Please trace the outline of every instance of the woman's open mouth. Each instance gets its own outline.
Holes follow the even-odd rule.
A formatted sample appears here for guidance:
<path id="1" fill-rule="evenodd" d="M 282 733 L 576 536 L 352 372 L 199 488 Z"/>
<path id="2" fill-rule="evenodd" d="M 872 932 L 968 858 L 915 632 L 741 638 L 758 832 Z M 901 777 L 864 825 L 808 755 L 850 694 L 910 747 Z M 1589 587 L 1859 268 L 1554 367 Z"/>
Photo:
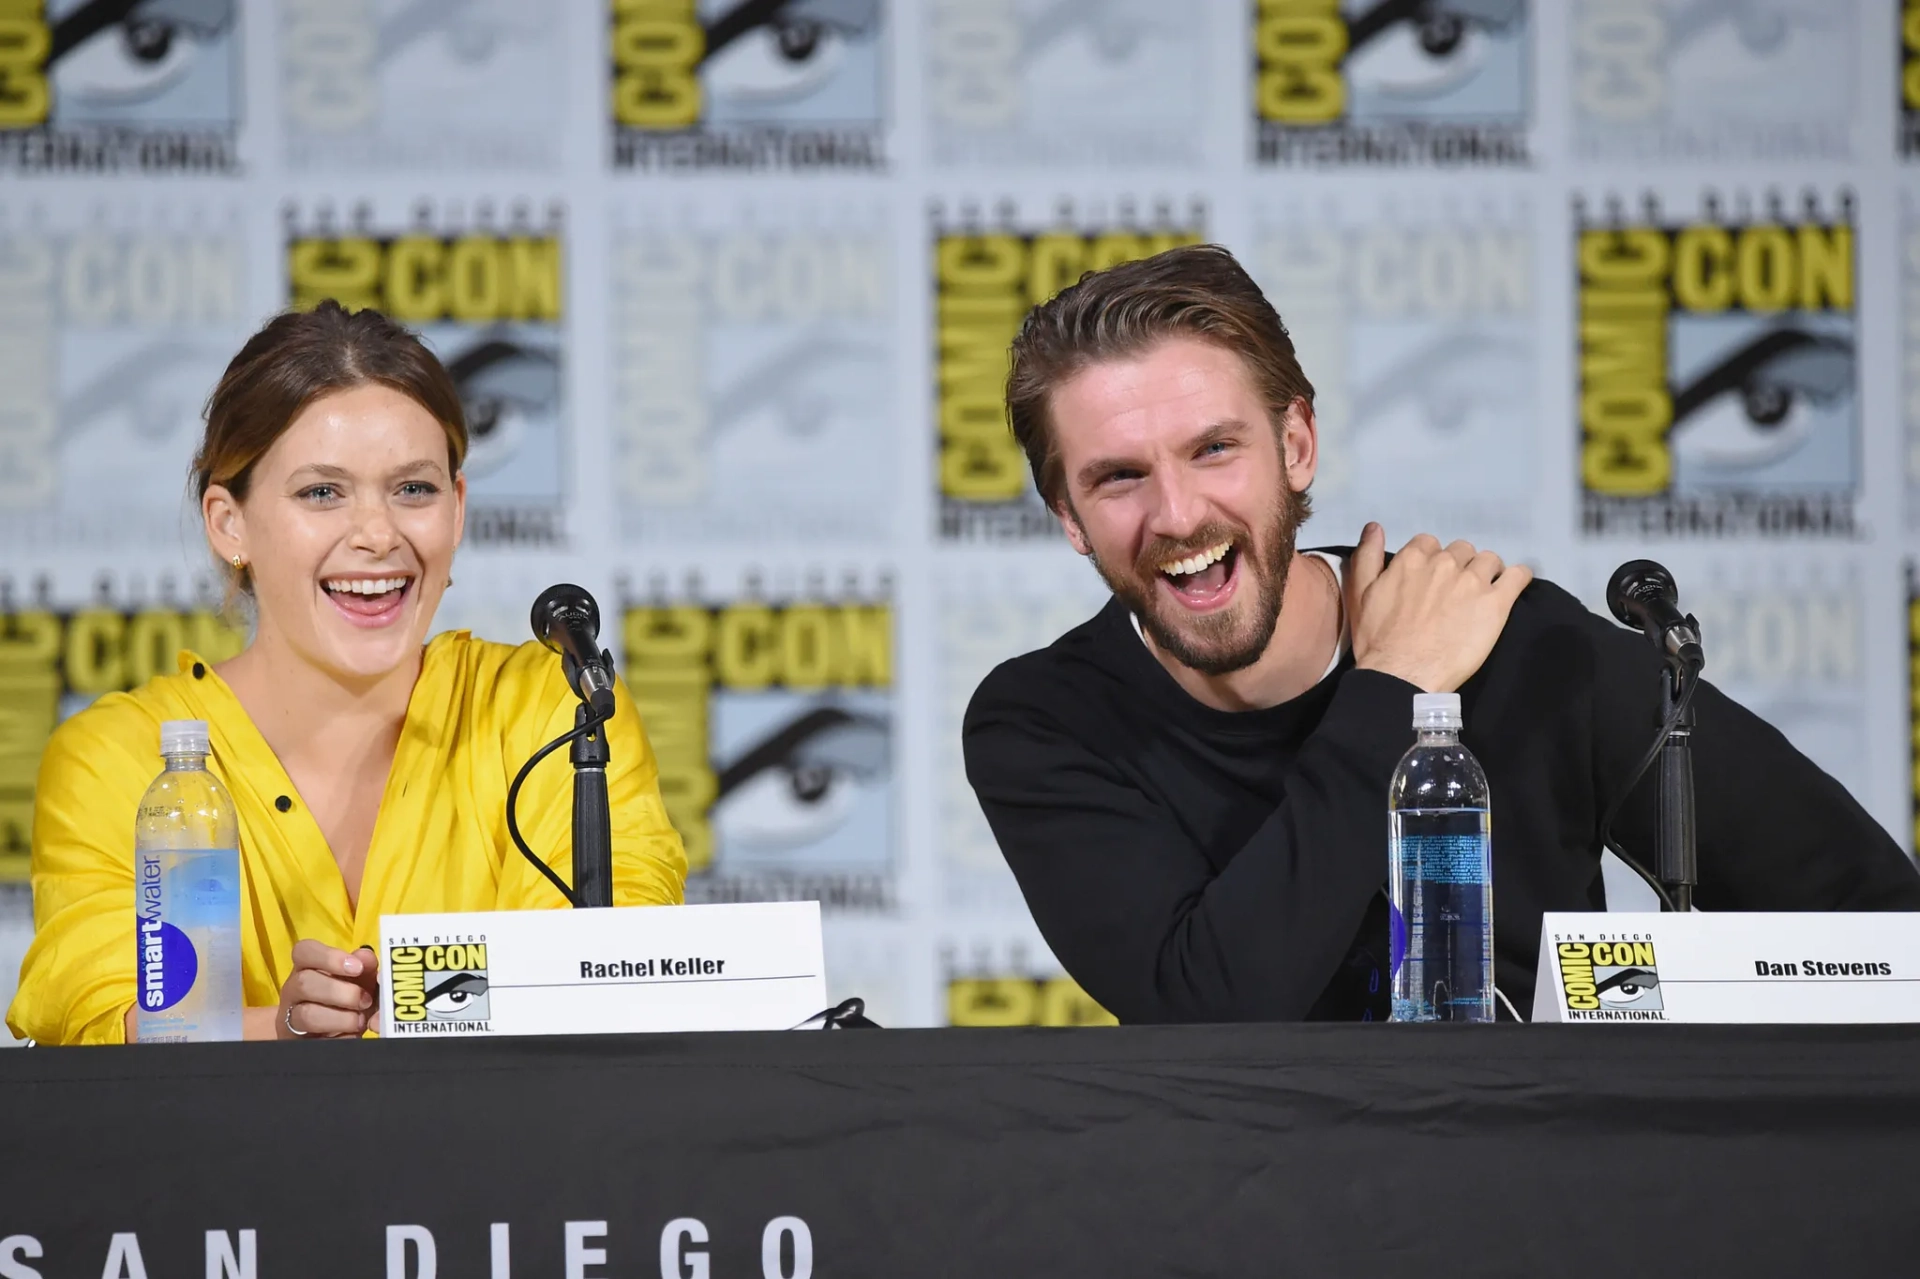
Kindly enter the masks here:
<path id="1" fill-rule="evenodd" d="M 355 626 L 373 628 L 389 625 L 398 618 L 415 579 L 403 574 L 381 577 L 338 577 L 323 579 L 322 585 L 328 598 L 345 619 Z"/>
<path id="2" fill-rule="evenodd" d="M 1237 545 L 1229 540 L 1178 559 L 1162 563 L 1159 567 L 1158 576 L 1173 597 L 1189 610 L 1197 612 L 1213 611 L 1225 605 L 1234 595 L 1237 584 L 1237 568 L 1241 557 Z"/>

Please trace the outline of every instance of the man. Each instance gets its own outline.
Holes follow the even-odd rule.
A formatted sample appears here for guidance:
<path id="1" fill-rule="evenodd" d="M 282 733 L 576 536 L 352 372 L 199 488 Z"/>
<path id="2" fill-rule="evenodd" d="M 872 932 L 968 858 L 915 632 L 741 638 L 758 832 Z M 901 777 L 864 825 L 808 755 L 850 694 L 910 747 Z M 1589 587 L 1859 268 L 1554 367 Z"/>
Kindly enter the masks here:
<path id="1" fill-rule="evenodd" d="M 1461 693 L 1467 743 L 1491 782 L 1497 986 L 1523 1013 L 1531 1007 L 1542 911 L 1604 909 L 1597 824 L 1659 725 L 1660 658 L 1642 636 L 1591 614 L 1564 591 L 1467 544 L 1417 536 L 1388 562 L 1381 526 L 1368 523 L 1355 550 L 1296 551 L 1318 455 L 1312 393 L 1279 316 L 1225 249 L 1199 245 L 1091 274 L 1030 314 L 1013 344 L 1007 407 L 1042 496 L 1115 597 L 1099 614 L 1046 649 L 1002 664 L 977 689 L 963 728 L 968 776 L 1041 930 L 1070 973 L 1122 1022 L 1385 1018 L 1390 1005 L 1386 897 L 1388 780 L 1411 739 L 1411 696 L 1421 691 Z M 1920 878 L 1910 860 L 1839 786 L 1757 718 L 1703 683 L 1693 703 L 1702 910 L 1920 909 Z M 1651 859 L 1655 786 L 1635 788 L 1615 822 L 1617 841 Z"/>

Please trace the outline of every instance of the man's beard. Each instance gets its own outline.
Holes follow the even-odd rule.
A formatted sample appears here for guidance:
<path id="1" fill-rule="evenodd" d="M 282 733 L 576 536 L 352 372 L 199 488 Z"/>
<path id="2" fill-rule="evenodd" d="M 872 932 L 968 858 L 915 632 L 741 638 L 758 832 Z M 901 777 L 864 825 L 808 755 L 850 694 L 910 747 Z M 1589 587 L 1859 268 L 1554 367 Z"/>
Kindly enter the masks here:
<path id="1" fill-rule="evenodd" d="M 1183 665 L 1212 677 L 1248 668 L 1263 655 L 1275 631 L 1295 550 L 1296 536 L 1310 509 L 1305 497 L 1283 484 L 1280 495 L 1257 539 L 1248 535 L 1247 529 L 1222 523 L 1209 523 L 1184 540 L 1156 539 L 1143 549 L 1128 575 L 1114 573 L 1095 556 L 1089 557 L 1107 585 L 1138 619 L 1154 646 Z M 1159 594 L 1159 566 L 1229 541 L 1239 562 L 1233 571 L 1240 575 L 1236 595 L 1252 590 L 1251 608 L 1237 598 L 1222 610 L 1194 616 Z"/>

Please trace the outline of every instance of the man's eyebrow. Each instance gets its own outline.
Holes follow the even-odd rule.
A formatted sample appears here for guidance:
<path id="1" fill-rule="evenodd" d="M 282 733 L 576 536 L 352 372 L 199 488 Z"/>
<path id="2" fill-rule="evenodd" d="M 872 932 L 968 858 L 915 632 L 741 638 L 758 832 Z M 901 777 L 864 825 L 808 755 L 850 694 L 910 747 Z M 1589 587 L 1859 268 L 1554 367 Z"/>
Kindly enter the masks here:
<path id="1" fill-rule="evenodd" d="M 1076 481 L 1081 488 L 1090 488 L 1108 474 L 1121 470 L 1138 467 L 1138 463 L 1130 459 L 1119 457 L 1105 457 L 1092 460 L 1082 466 L 1076 474 Z"/>
<path id="2" fill-rule="evenodd" d="M 1207 446 L 1245 432 L 1248 426 L 1243 420 L 1229 418 L 1212 423 L 1185 441 L 1183 448 L 1189 454 Z M 1140 467 L 1140 463 L 1133 459 L 1121 457 L 1101 457 L 1088 462 L 1075 474 L 1079 487 L 1088 488 L 1113 471 Z"/>
<path id="3" fill-rule="evenodd" d="M 1247 423 L 1238 419 L 1223 419 L 1212 424 L 1189 439 L 1186 444 L 1186 452 L 1191 453 L 1210 444 L 1218 442 L 1247 431 Z"/>

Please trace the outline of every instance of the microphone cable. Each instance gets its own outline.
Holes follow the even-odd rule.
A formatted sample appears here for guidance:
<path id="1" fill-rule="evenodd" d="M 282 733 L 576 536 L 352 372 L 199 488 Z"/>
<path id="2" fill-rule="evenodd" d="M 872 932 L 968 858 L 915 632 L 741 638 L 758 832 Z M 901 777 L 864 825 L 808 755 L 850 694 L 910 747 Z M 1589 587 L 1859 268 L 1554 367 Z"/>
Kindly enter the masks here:
<path id="1" fill-rule="evenodd" d="M 1638 875 L 1652 888 L 1667 911 L 1674 912 L 1675 906 L 1665 886 L 1612 840 L 1611 827 L 1625 801 L 1658 757 L 1668 738 L 1688 708 L 1699 682 L 1699 670 L 1695 668 L 1689 672 L 1690 677 L 1679 699 L 1662 724 L 1651 745 L 1603 815 L 1599 827 L 1599 835 L 1602 846 Z"/>
<path id="2" fill-rule="evenodd" d="M 510 785 L 506 801 L 506 817 L 509 834 L 518 850 L 563 896 L 572 907 L 581 908 L 581 903 L 575 891 L 566 884 L 549 865 L 533 852 L 522 835 L 516 817 L 517 800 L 522 786 L 534 767 L 554 751 L 590 733 L 611 719 L 611 714 L 600 714 L 589 705 L 587 719 L 540 748 L 519 770 Z"/>

